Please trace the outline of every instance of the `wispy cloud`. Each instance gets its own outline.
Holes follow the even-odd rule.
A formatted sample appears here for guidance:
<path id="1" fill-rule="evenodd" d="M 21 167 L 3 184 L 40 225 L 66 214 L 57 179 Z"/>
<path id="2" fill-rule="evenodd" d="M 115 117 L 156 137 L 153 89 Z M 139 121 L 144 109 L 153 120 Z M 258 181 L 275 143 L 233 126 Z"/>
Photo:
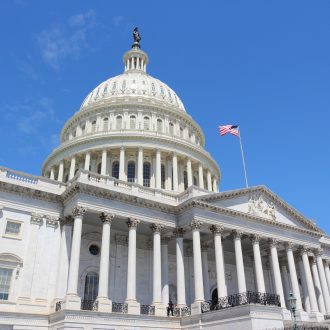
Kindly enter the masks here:
<path id="1" fill-rule="evenodd" d="M 71 58 L 75 59 L 79 57 L 82 51 L 90 50 L 92 49 L 89 44 L 87 36 L 88 32 L 96 26 L 96 13 L 92 10 L 87 11 L 87 12 L 74 15 L 68 18 L 64 25 L 57 25 L 49 29 L 45 29 L 37 35 L 36 40 L 41 52 L 43 60 L 54 69 L 58 70 L 63 60 L 67 58 Z"/>

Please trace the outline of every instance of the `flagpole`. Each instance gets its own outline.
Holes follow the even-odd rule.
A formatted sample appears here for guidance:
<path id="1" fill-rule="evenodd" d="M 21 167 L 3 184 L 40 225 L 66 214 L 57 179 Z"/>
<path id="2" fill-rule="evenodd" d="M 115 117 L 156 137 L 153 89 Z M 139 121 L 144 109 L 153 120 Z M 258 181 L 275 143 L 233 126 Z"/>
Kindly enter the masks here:
<path id="1" fill-rule="evenodd" d="M 246 169 L 245 160 L 243 150 L 242 144 L 241 135 L 239 127 L 238 126 L 238 130 L 239 134 L 238 134 L 240 145 L 241 152 L 243 165 L 244 173 L 245 178 L 246 188 L 248 188 L 248 183 Z"/>

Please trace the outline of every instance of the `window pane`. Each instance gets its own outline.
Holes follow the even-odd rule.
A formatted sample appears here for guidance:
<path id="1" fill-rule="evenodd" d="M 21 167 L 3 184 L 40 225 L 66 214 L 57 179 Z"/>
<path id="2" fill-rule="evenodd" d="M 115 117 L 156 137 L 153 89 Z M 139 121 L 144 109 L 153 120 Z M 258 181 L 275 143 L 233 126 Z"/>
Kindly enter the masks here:
<path id="1" fill-rule="evenodd" d="M 130 162 L 129 164 L 128 162 L 127 175 L 128 182 L 135 182 L 135 164 L 134 162 Z"/>
<path id="2" fill-rule="evenodd" d="M 188 187 L 187 173 L 188 172 L 184 171 L 184 189 L 186 190 Z"/>
<path id="3" fill-rule="evenodd" d="M 162 163 L 161 168 L 161 188 L 164 189 L 165 189 L 165 167 Z"/>
<path id="4" fill-rule="evenodd" d="M 19 223 L 8 221 L 6 227 L 6 229 L 5 234 L 14 235 L 16 236 L 19 235 L 21 226 L 21 223 Z"/>
<path id="5" fill-rule="evenodd" d="M 148 187 L 150 187 L 150 164 L 148 163 L 144 163 L 143 166 L 143 186 Z"/>
<path id="6" fill-rule="evenodd" d="M 11 280 L 12 272 L 12 270 L 10 269 L 4 268 L 0 268 L 0 300 L 8 300 L 9 293 Z"/>
<path id="7" fill-rule="evenodd" d="M 84 300 L 94 300 L 97 298 L 98 292 L 98 286 L 99 278 L 97 274 L 95 273 L 88 273 L 86 276 L 85 283 Z"/>
<path id="8" fill-rule="evenodd" d="M 112 177 L 117 178 L 115 179 L 119 179 L 119 162 L 115 162 L 114 164 L 113 162 L 112 169 Z"/>

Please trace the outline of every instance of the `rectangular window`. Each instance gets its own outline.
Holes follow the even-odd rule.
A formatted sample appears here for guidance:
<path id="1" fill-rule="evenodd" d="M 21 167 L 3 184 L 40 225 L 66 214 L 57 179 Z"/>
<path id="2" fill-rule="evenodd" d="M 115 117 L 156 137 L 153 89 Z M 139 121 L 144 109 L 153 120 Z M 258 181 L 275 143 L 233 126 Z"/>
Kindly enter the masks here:
<path id="1" fill-rule="evenodd" d="M 19 222 L 7 220 L 6 228 L 5 230 L 5 234 L 6 236 L 10 236 L 19 237 L 21 233 L 21 228 L 22 224 Z"/>
<path id="2" fill-rule="evenodd" d="M 10 269 L 4 268 L 0 268 L 0 300 L 8 300 L 10 288 L 11 279 L 12 275 L 12 270 Z"/>

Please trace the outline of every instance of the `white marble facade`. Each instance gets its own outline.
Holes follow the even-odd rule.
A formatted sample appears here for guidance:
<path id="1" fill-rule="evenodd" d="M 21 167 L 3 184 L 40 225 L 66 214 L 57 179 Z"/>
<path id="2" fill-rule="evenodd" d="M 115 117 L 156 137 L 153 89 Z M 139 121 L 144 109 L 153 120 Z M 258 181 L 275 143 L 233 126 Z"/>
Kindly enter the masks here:
<path id="1" fill-rule="evenodd" d="M 39 177 L 0 167 L 0 329 L 120 329 L 124 328 L 145 329 L 236 329 L 243 326 L 249 329 L 280 328 L 291 319 L 287 297 L 291 291 L 297 300 L 297 320 L 305 322 L 323 322 L 330 314 L 330 237 L 279 197 L 263 186 L 224 192 L 217 192 L 221 177 L 218 166 L 204 147 L 204 135 L 199 126 L 186 112 L 183 104 L 171 88 L 146 73 L 149 58 L 136 43 L 124 56 L 125 70 L 123 74 L 107 80 L 94 89 L 86 98 L 81 107 L 65 125 L 61 134 L 61 143 L 45 161 Z M 257 302 L 228 308 L 223 298 L 248 292 L 270 294 L 280 302 L 263 305 Z M 176 317 L 167 318 L 165 309 L 170 300 L 175 304 Z M 222 301 L 222 309 L 208 311 L 217 301 Z M 235 315 L 240 315 L 239 321 L 226 322 Z"/>

